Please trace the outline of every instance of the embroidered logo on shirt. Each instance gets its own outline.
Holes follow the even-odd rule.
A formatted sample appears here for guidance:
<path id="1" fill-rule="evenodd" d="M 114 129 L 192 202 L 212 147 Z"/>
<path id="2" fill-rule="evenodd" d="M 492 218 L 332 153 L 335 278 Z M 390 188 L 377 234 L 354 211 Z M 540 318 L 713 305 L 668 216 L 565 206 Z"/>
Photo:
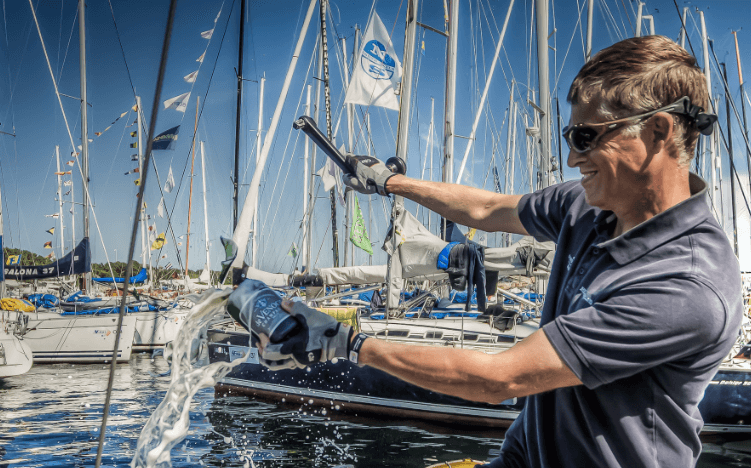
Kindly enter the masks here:
<path id="1" fill-rule="evenodd" d="M 574 262 L 575 258 L 569 255 L 568 259 L 567 270 L 567 271 L 570 270 L 570 269 Z"/>
<path id="2" fill-rule="evenodd" d="M 590 305 L 594 304 L 593 303 L 593 301 L 588 291 L 583 286 L 582 288 L 581 286 L 580 291 L 582 294 L 582 299 L 583 299 Z"/>

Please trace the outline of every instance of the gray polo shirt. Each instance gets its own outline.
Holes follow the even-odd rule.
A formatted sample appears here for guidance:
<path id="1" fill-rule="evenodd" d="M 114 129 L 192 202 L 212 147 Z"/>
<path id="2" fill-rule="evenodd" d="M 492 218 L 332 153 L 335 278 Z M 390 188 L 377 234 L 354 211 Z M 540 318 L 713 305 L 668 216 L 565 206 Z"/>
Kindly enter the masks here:
<path id="1" fill-rule="evenodd" d="M 520 218 L 527 231 L 540 241 L 556 241 L 557 249 L 542 315 L 542 329 L 559 355 L 585 385 L 563 388 L 529 397 L 521 414 L 506 434 L 500 457 L 492 462 L 490 467 L 687 467 L 695 465 L 702 447 L 698 436 L 703 423 L 697 406 L 705 389 L 738 335 L 742 313 L 740 267 L 726 236 L 710 212 L 704 183 L 697 175 L 690 175 L 692 197 L 613 239 L 608 239 L 616 224 L 614 213 L 587 206 L 580 181 L 567 182 L 524 196 L 519 205 Z"/>

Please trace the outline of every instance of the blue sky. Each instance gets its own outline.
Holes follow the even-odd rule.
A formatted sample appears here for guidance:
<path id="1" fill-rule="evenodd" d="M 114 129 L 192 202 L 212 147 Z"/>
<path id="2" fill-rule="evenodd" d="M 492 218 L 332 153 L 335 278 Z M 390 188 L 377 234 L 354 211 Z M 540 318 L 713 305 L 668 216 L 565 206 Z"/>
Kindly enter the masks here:
<path id="1" fill-rule="evenodd" d="M 260 77 L 266 75 L 264 127 L 268 127 L 309 1 L 251 1 L 243 16 L 237 0 L 180 0 L 178 4 L 162 100 L 192 90 L 182 77 L 198 69 L 197 58 L 209 44 L 185 114 L 160 108 L 156 132 L 181 124 L 180 137 L 174 150 L 153 152 L 162 185 L 171 166 L 179 187 L 164 196 L 176 237 L 187 233 L 190 151 L 198 95 L 203 109 L 196 139 L 205 141 L 211 267 L 218 270 L 221 253 L 218 236 L 231 234 L 232 177 L 234 148 L 237 57 L 240 15 L 244 17 L 246 34 L 241 139 L 241 205 L 253 174 Z M 96 218 L 90 218 L 94 262 L 105 262 L 105 248 L 111 260 L 125 261 L 136 197 L 135 175 L 123 175 L 136 165 L 130 161 L 134 113 L 127 114 L 100 137 L 94 137 L 134 104 L 134 92 L 141 96 L 146 116 L 150 116 L 169 1 L 111 1 L 124 53 L 124 61 L 108 2 L 89 2 L 87 9 L 87 51 L 91 182 Z M 70 160 L 70 144 L 28 2 L 4 0 L 0 60 L 0 131 L 17 133 L 15 138 L 0 134 L 0 178 L 5 226 L 4 245 L 46 254 L 42 246 L 50 239 L 59 255 L 60 240 L 44 232 L 58 222 L 45 216 L 57 212 L 54 150 L 59 144 L 62 161 Z M 302 139 L 290 126 L 303 111 L 305 85 L 317 83 L 311 61 L 318 24 L 317 10 L 305 41 L 262 181 L 259 266 L 270 271 L 290 272 L 296 260 L 286 255 L 293 242 L 301 246 L 303 155 Z M 512 77 L 520 84 L 515 95 L 525 114 L 532 117 L 526 87 L 537 88 L 534 41 L 530 51 L 531 2 L 516 0 L 499 61 L 463 183 L 492 189 L 492 176 L 486 178 L 496 146 L 495 165 L 503 175 L 510 82 Z M 468 136 L 507 9 L 508 1 L 462 0 L 459 33 L 459 71 L 457 75 L 457 135 Z M 431 102 L 434 98 L 436 134 L 431 157 L 434 179 L 438 178 L 444 101 L 445 40 L 441 35 L 420 29 L 417 40 L 425 43 L 425 53 L 418 56 L 408 167 L 410 176 L 428 177 L 426 159 Z M 744 72 L 751 77 L 751 28 L 744 29 L 751 6 L 743 0 L 677 2 L 679 8 L 690 7 L 689 39 L 702 65 L 697 8 L 705 12 L 706 26 L 719 60 L 727 62 L 731 94 L 740 107 L 733 29 L 738 31 Z M 80 96 L 76 1 L 35 2 L 44 39 L 61 93 Z M 584 62 L 582 48 L 586 11 L 580 23 L 578 11 L 586 2 L 562 1 L 551 4 L 550 41 L 552 96 L 560 98 L 561 119 L 569 120 L 565 96 L 569 83 Z M 333 24 L 329 24 L 331 99 L 335 124 L 342 110 L 341 37 L 345 38 L 351 58 L 355 23 L 364 29 L 372 3 L 338 0 L 331 3 Z M 629 0 L 596 1 L 594 51 L 633 34 L 636 3 Z M 331 266 L 330 207 L 326 193 L 318 191 L 312 254 L 316 266 Z M 205 260 L 200 158 L 197 154 L 193 192 L 190 268 L 201 269 Z M 383 160 L 395 154 L 396 111 L 370 108 L 374 153 Z M 379 0 L 375 8 L 389 31 L 402 63 L 405 1 Z M 677 39 L 681 23 L 673 0 L 646 1 L 644 12 L 654 15 L 656 32 Z M 371 241 L 376 242 L 374 264 L 386 262 L 379 248 L 387 226 L 382 199 L 372 197 Z M 522 117 L 517 126 L 516 192 L 528 191 Z M 444 29 L 442 0 L 422 0 L 418 20 L 437 29 Z M 167 230 L 167 219 L 155 217 L 161 195 L 152 169 L 144 198 L 159 233 Z M 76 145 L 80 142 L 80 110 L 77 100 L 62 97 Z M 185 262 L 185 237 L 177 247 L 170 234 L 159 262 L 177 264 L 176 247 Z M 736 163 L 744 178 L 747 172 L 735 123 Z M 221 7 L 221 13 L 210 43 L 199 34 L 211 28 Z M 455 157 L 463 156 L 468 139 L 456 139 Z M 347 141 L 345 115 L 336 139 L 339 145 Z M 74 172 L 76 202 L 81 200 L 80 176 Z M 71 219 L 65 216 L 66 244 L 70 249 Z M 81 207 L 77 207 L 76 238 L 81 237 Z M 347 236 L 340 225 L 345 214 L 339 206 L 340 245 Z M 357 250 L 355 263 L 367 264 L 367 255 Z M 716 73 L 713 77 L 714 94 L 723 91 Z M 361 155 L 367 150 L 360 136 L 355 151 Z M 564 179 L 579 177 L 566 168 L 564 150 Z M 367 219 L 368 199 L 359 198 Z M 425 212 L 408 205 L 426 223 Z M 359 122 L 368 109 L 358 107 Z M 316 169 L 323 163 L 319 152 Z M 140 259 L 140 239 L 135 256 Z"/>

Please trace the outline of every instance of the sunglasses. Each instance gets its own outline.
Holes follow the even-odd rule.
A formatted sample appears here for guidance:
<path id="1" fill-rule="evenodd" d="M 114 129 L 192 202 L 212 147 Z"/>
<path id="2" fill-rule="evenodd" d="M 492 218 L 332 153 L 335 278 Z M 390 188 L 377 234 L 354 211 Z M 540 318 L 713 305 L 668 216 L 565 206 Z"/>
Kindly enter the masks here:
<path id="1" fill-rule="evenodd" d="M 603 136 L 624 126 L 650 117 L 659 112 L 666 112 L 686 116 L 693 125 L 702 135 L 710 135 L 713 129 L 713 125 L 717 120 L 717 115 L 704 113 L 702 108 L 691 103 L 690 98 L 685 96 L 677 101 L 667 106 L 641 114 L 602 123 L 582 123 L 569 127 L 565 127 L 562 132 L 563 136 L 566 140 L 570 149 L 579 153 L 584 153 L 596 147 L 597 143 Z"/>

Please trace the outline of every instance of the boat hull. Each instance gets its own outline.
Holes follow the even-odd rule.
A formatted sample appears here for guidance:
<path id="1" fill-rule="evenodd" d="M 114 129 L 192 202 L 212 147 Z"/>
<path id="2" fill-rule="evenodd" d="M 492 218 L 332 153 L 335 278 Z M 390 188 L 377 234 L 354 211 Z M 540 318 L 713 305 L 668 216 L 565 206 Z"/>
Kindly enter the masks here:
<path id="1" fill-rule="evenodd" d="M 498 405 L 477 403 L 429 391 L 407 383 L 381 371 L 368 367 L 359 367 L 343 359 L 335 363 L 318 364 L 305 369 L 270 371 L 257 362 L 257 354 L 252 353 L 246 362 L 236 367 L 215 385 L 218 394 L 243 394 L 266 400 L 273 400 L 295 405 L 330 408 L 340 412 L 403 419 L 416 419 L 440 423 L 478 427 L 508 427 L 523 408 L 524 398 L 510 400 Z M 734 370 L 721 369 L 714 378 L 699 406 L 704 422 L 702 435 L 720 433 L 751 433 L 751 371 L 742 369 Z M 248 333 L 218 330 L 208 330 L 210 362 L 234 360 L 248 352 Z"/>
<path id="2" fill-rule="evenodd" d="M 362 415 L 374 415 L 405 419 L 417 419 L 441 423 L 450 420 L 453 425 L 492 427 L 507 427 L 517 417 L 523 406 L 523 399 L 513 399 L 498 405 L 477 403 L 429 391 L 403 381 L 371 367 L 359 367 L 345 360 L 311 366 L 309 371 L 305 369 L 270 371 L 254 360 L 252 355 L 248 362 L 241 364 L 223 378 L 216 387 L 219 393 L 245 394 L 259 398 L 306 406 L 329 408 L 334 411 Z M 243 333 L 209 330 L 209 358 L 211 362 L 234 360 L 248 351 L 248 335 Z"/>
<path id="3" fill-rule="evenodd" d="M 52 311 L 29 313 L 28 330 L 23 338 L 32 350 L 34 363 L 105 363 L 111 361 L 116 337 L 118 314 L 113 314 L 100 316 L 92 315 L 62 315 Z M 126 315 L 123 319 L 120 339 L 118 343 L 117 362 L 126 362 L 130 359 L 135 331 L 136 318 Z"/>
<path id="4" fill-rule="evenodd" d="M 21 375 L 29 371 L 33 363 L 32 356 L 32 352 L 28 344 L 23 340 L 23 336 L 17 336 L 13 333 L 16 330 L 17 316 L 21 312 L 13 312 L 3 311 L 0 314 L 0 349 L 2 352 L 0 358 L 0 378 L 11 377 Z"/>
<path id="5" fill-rule="evenodd" d="M 145 311 L 128 314 L 136 317 L 133 347 L 133 352 L 144 352 L 162 348 L 169 342 L 175 339 L 181 323 L 185 320 L 189 310 L 180 308 L 175 308 L 165 311 Z"/>

